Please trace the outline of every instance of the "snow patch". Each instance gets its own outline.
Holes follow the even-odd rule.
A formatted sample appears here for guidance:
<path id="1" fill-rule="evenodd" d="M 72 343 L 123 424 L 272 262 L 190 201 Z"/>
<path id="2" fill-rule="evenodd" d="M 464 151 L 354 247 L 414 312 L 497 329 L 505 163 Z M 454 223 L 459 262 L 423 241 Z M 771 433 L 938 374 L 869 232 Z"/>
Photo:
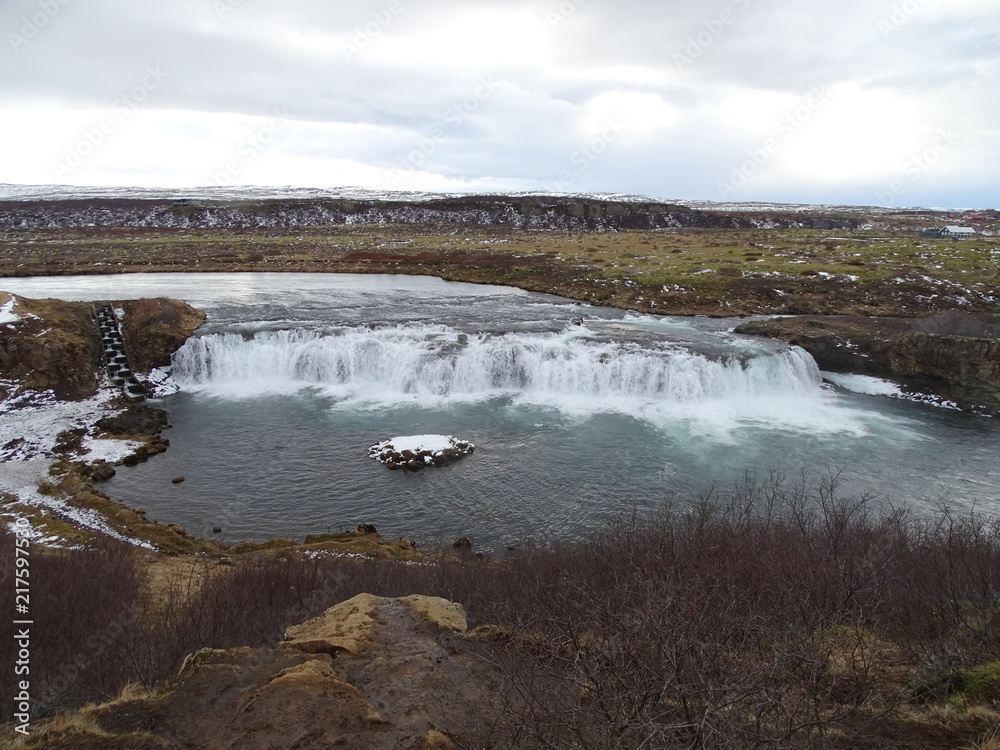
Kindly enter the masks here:
<path id="1" fill-rule="evenodd" d="M 414 452 L 423 451 L 435 452 L 444 450 L 453 446 L 455 440 L 452 436 L 427 434 L 423 435 L 396 437 L 378 444 L 382 448 L 389 448 L 400 452 L 407 450 Z"/>
<path id="2" fill-rule="evenodd" d="M 827 381 L 845 390 L 863 395 L 884 396 L 915 402 L 946 409 L 959 410 L 960 408 L 956 402 L 931 394 L 904 391 L 899 385 L 891 381 L 863 375 L 834 373 L 822 371 L 821 376 Z"/>
<path id="3" fill-rule="evenodd" d="M 904 397 L 904 393 L 897 384 L 887 380 L 863 375 L 835 373 L 824 371 L 820 373 L 824 379 L 848 391 L 865 395 Z"/>
<path id="4" fill-rule="evenodd" d="M 58 434 L 69 429 L 88 428 L 96 421 L 112 412 L 106 403 L 117 395 L 116 391 L 106 387 L 91 398 L 77 402 L 57 400 L 51 391 L 12 397 L 0 402 L 0 439 L 0 468 L 0 490 L 4 485 L 4 477 L 10 470 L 9 462 L 43 458 L 50 459 L 54 457 L 52 450 L 58 441 Z M 87 459 L 104 458 L 110 461 L 116 461 L 132 453 L 139 444 L 132 441 L 88 438 L 83 445 L 92 452 L 87 454 Z"/>
<path id="5" fill-rule="evenodd" d="M 171 377 L 171 366 L 155 368 L 144 378 L 147 387 L 149 398 L 156 399 L 172 395 L 180 391 L 180 387 Z"/>
<path id="6" fill-rule="evenodd" d="M 18 320 L 19 316 L 12 311 L 16 303 L 16 299 L 12 294 L 6 303 L 0 306 L 0 324 L 12 323 Z"/>

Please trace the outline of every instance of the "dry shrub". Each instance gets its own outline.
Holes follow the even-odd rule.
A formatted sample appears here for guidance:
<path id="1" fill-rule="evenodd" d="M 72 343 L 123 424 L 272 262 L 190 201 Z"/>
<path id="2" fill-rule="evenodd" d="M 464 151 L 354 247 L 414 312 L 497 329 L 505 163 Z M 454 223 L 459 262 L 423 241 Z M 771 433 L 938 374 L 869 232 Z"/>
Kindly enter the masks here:
<path id="1" fill-rule="evenodd" d="M 496 696 L 493 716 L 483 716 L 484 736 L 467 738 L 470 745 L 517 748 L 615 748 L 886 747 L 907 718 L 901 707 L 945 699 L 957 689 L 941 675 L 962 674 L 1000 658 L 1000 521 L 973 514 L 958 516 L 946 510 L 924 517 L 883 507 L 871 497 L 840 497 L 837 480 L 787 482 L 776 475 L 759 482 L 748 476 L 725 491 L 713 491 L 693 502 L 668 504 L 651 519 L 624 518 L 576 545 L 527 546 L 513 559 L 409 563 L 387 560 L 312 558 L 286 552 L 207 569 L 200 580 L 181 580 L 151 607 L 135 552 L 112 545 L 33 558 L 32 575 L 40 593 L 36 621 L 48 623 L 40 632 L 38 673 L 52 683 L 70 663 L 74 678 L 46 704 L 46 711 L 112 697 L 130 681 L 148 688 L 175 674 L 186 654 L 203 647 L 274 646 L 286 628 L 356 594 L 441 596 L 465 604 L 471 626 L 490 624 L 476 647 L 504 673 L 509 690 Z M 957 747 L 976 735 L 961 736 L 958 721 L 942 729 Z"/>

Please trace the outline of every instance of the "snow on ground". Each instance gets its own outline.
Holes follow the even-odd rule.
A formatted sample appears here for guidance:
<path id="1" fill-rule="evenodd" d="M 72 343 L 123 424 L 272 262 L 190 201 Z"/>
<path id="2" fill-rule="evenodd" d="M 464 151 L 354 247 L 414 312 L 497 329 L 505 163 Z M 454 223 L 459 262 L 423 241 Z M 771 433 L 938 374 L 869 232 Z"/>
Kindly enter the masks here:
<path id="1" fill-rule="evenodd" d="M 959 409 L 958 405 L 954 402 L 935 395 L 903 391 L 899 385 L 891 381 L 863 375 L 835 373 L 822 371 L 821 376 L 827 381 L 845 390 L 863 395 L 884 396 L 912 401 L 949 409 Z"/>
<path id="2" fill-rule="evenodd" d="M 62 500 L 39 492 L 39 484 L 50 479 L 48 470 L 55 457 L 52 451 L 61 432 L 80 427 L 90 428 L 97 420 L 112 412 L 107 403 L 117 392 L 106 386 L 93 397 L 80 402 L 58 401 L 50 391 L 23 397 L 13 397 L 0 402 L 0 492 L 15 496 L 20 503 L 44 509 L 81 526 L 138 546 L 151 547 L 147 543 L 125 537 L 112 529 L 101 514 L 95 510 L 72 507 Z M 114 462 L 132 453 L 141 444 L 134 441 L 96 438 L 87 435 L 82 444 L 87 453 L 83 457 L 89 461 L 101 459 Z M 59 540 L 36 532 L 35 542 L 57 545 Z M 3 385 L 13 388 L 14 384 L 4 381 Z"/>
<path id="3" fill-rule="evenodd" d="M 0 308 L 0 324 L 5 324 L 12 323 L 18 320 L 19 316 L 13 312 L 16 301 L 15 297 L 11 295 L 5 303 Z"/>
<path id="4" fill-rule="evenodd" d="M 153 368 L 145 379 L 148 389 L 149 397 L 155 399 L 175 394 L 180 391 L 180 387 L 171 377 L 171 367 L 165 367 Z"/>
<path id="5" fill-rule="evenodd" d="M 59 432 L 89 426 L 112 411 L 107 405 L 108 401 L 117 395 L 117 391 L 107 386 L 92 398 L 77 402 L 57 400 L 52 392 L 44 392 L 25 397 L 14 397 L 0 402 L 0 462 L 0 488 L 9 461 L 24 461 L 35 458 L 53 458 L 52 448 L 57 444 Z M 133 452 L 140 444 L 133 441 L 105 439 L 99 440 L 88 437 L 83 445 L 92 451 L 85 456 L 88 461 L 103 458 L 110 461 L 123 458 Z"/>
<path id="6" fill-rule="evenodd" d="M 856 393 L 867 395 L 874 395 L 904 397 L 904 393 L 897 384 L 887 380 L 863 375 L 834 373 L 825 371 L 820 373 L 824 379 L 846 390 Z"/>
<path id="7" fill-rule="evenodd" d="M 262 186 L 205 187 L 188 189 L 172 189 L 129 187 L 88 187 L 61 185 L 24 185 L 0 183 L 0 200 L 32 201 L 45 200 L 132 199 L 215 201 L 293 199 L 331 199 L 382 200 L 419 202 L 490 195 L 515 198 L 528 197 L 587 199 L 626 203 L 658 203 L 712 211 L 775 213 L 795 213 L 821 211 L 836 213 L 890 214 L 898 212 L 901 208 L 818 204 L 791 204 L 764 202 L 718 202 L 702 200 L 688 200 L 619 193 L 574 193 L 543 191 L 521 191 L 489 193 L 444 193 L 378 190 L 353 187 L 325 188 L 272 187 Z M 951 212 L 965 209 L 922 208 L 918 210 Z"/>
<path id="8" fill-rule="evenodd" d="M 21 503 L 53 513 L 60 518 L 103 535 L 132 545 L 149 549 L 156 549 L 152 544 L 123 535 L 112 528 L 102 514 L 97 510 L 72 506 L 60 498 L 43 494 L 30 485 L 25 485 L 10 494 L 15 494 Z M 64 546 L 63 540 L 55 535 L 46 535 L 40 530 L 32 527 L 35 542 L 57 547 Z M 23 479 L 29 480 L 35 471 L 29 470 L 24 472 Z M 32 463 L 44 464 L 43 471 L 47 469 L 48 463 L 36 458 Z"/>

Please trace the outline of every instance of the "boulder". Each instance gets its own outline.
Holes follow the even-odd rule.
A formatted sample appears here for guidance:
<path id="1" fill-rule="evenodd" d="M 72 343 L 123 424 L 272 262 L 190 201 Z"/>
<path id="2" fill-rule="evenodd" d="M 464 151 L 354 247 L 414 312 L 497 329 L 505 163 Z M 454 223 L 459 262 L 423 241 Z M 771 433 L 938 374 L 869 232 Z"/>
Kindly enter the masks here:
<path id="1" fill-rule="evenodd" d="M 91 478 L 95 482 L 101 482 L 109 480 L 115 476 L 116 472 L 113 466 L 103 459 L 99 459 L 85 466 L 83 473 Z"/>
<path id="2" fill-rule="evenodd" d="M 466 613 L 462 605 L 443 598 L 419 595 L 414 595 L 400 598 L 399 601 L 406 605 L 414 615 L 422 620 L 433 624 L 444 630 L 449 630 L 460 633 L 465 633 L 467 629 Z"/>
<path id="3" fill-rule="evenodd" d="M 328 609 L 322 616 L 288 629 L 291 634 L 307 629 L 356 650 L 335 647 L 336 654 L 309 652 L 287 641 L 279 648 L 202 649 L 188 656 L 176 678 L 149 693 L 134 692 L 102 705 L 91 705 L 47 725 L 34 726 L 25 750 L 76 750 L 83 748 L 118 750 L 170 750 L 195 747 L 205 750 L 266 750 L 295 747 L 301 750 L 387 750 L 486 746 L 482 717 L 495 703 L 503 679 L 480 654 L 481 644 L 465 636 L 465 615 L 461 605 L 434 597 L 381 598 L 364 594 Z M 77 734 L 66 736 L 66 726 L 79 727 Z"/>
<path id="4" fill-rule="evenodd" d="M 132 367 L 136 372 L 147 372 L 156 367 L 164 367 L 170 364 L 172 356 L 205 321 L 205 313 L 183 302 L 166 298 L 153 298 L 118 302 L 114 303 L 125 311 L 121 327 L 126 350 Z"/>
<path id="5" fill-rule="evenodd" d="M 144 404 L 132 404 L 125 411 L 97 420 L 95 427 L 102 432 L 111 435 L 146 436 L 158 435 L 162 430 L 168 426 L 168 413 L 164 410 Z"/>
<path id="6" fill-rule="evenodd" d="M 292 648 L 309 653 L 324 653 L 334 655 L 341 651 L 358 653 L 370 645 L 381 603 L 378 597 L 367 594 L 361 594 L 332 607 L 319 616 L 300 624 L 289 627 L 285 632 L 285 640 L 278 645 L 283 648 Z"/>

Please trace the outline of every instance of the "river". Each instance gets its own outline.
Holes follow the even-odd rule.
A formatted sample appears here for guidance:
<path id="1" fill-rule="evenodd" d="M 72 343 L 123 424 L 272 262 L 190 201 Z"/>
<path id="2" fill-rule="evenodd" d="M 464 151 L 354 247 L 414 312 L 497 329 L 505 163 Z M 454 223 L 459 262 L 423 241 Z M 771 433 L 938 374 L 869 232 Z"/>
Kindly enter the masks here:
<path id="1" fill-rule="evenodd" d="M 172 377 L 181 390 L 155 402 L 170 412 L 169 451 L 135 468 L 122 468 L 103 489 L 115 499 L 147 510 L 149 516 L 206 537 L 219 525 L 222 540 L 293 538 L 372 523 L 387 537 L 408 536 L 427 546 L 469 536 L 480 549 L 501 550 L 530 539 L 575 539 L 612 517 L 647 511 L 670 498 L 686 501 L 714 484 L 724 486 L 748 472 L 820 475 L 840 471 L 845 492 L 871 492 L 887 502 L 927 511 L 944 504 L 960 509 L 1000 510 L 1000 427 L 996 420 L 884 396 L 850 392 L 826 382 L 807 353 L 774 341 L 731 333 L 738 320 L 646 316 L 511 288 L 446 282 L 432 277 L 334 274 L 192 273 L 3 279 L 0 288 L 26 296 L 86 300 L 170 296 L 205 310 L 209 322 L 175 356 Z M 450 434 L 476 443 L 476 453 L 448 466 L 415 472 L 390 471 L 367 457 L 367 447 L 387 437 L 429 433 Z"/>

